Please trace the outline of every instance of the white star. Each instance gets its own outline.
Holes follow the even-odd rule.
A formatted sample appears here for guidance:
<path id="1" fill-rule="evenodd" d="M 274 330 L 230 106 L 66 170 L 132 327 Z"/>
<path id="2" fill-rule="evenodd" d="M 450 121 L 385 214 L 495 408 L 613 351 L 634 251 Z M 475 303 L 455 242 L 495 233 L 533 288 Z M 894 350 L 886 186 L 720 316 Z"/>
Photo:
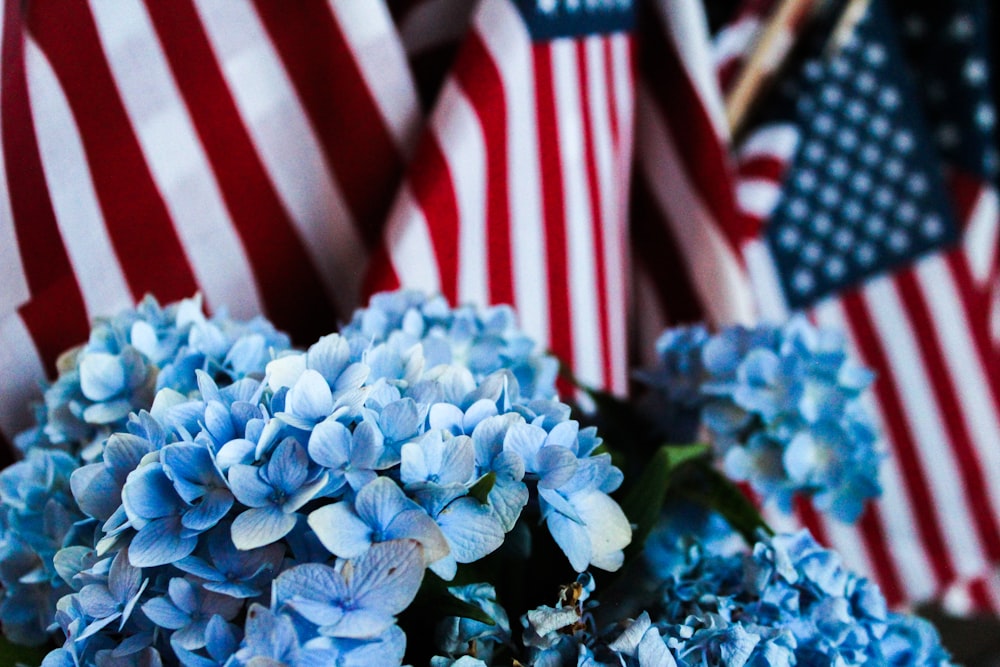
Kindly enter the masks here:
<path id="1" fill-rule="evenodd" d="M 826 150 L 820 141 L 811 141 L 805 146 L 804 153 L 807 159 L 814 163 L 817 163 L 824 159 L 826 154 Z"/>
<path id="2" fill-rule="evenodd" d="M 910 201 L 904 201 L 898 208 L 896 212 L 896 217 L 905 224 L 911 224 L 917 219 L 917 207 Z"/>
<path id="3" fill-rule="evenodd" d="M 839 87 L 833 84 L 828 84 L 822 88 L 821 96 L 824 104 L 828 107 L 834 107 L 838 105 L 844 97 Z"/>
<path id="4" fill-rule="evenodd" d="M 908 178 L 907 183 L 907 188 L 910 193 L 916 195 L 922 195 L 928 190 L 928 182 L 926 176 L 921 173 L 915 173 Z"/>
<path id="5" fill-rule="evenodd" d="M 894 134 L 893 139 L 893 143 L 896 149 L 902 153 L 909 153 L 914 148 L 915 142 L 913 136 L 909 131 L 901 129 Z"/>
<path id="6" fill-rule="evenodd" d="M 829 162 L 828 172 L 830 176 L 838 180 L 843 178 L 849 173 L 849 167 L 847 161 L 841 157 L 837 157 Z"/>
<path id="7" fill-rule="evenodd" d="M 826 114 L 820 114 L 815 117 L 813 124 L 814 129 L 820 134 L 827 135 L 834 129 L 834 123 L 831 117 Z"/>
<path id="8" fill-rule="evenodd" d="M 792 251 L 797 248 L 801 240 L 801 236 L 799 231 L 794 227 L 788 226 L 781 229 L 778 238 L 779 244 L 788 251 Z"/>
<path id="9" fill-rule="evenodd" d="M 803 248 L 801 254 L 803 261 L 811 265 L 816 265 L 821 259 L 823 254 L 821 246 L 816 241 L 809 241 Z"/>
<path id="10" fill-rule="evenodd" d="M 872 186 L 872 182 L 871 177 L 864 171 L 855 173 L 851 180 L 851 184 L 854 191 L 860 194 L 864 194 L 870 191 Z"/>
<path id="11" fill-rule="evenodd" d="M 795 179 L 799 189 L 805 192 L 810 192 L 816 187 L 817 181 L 815 173 L 811 170 L 807 169 L 803 169 L 796 174 Z"/>
<path id="12" fill-rule="evenodd" d="M 812 274 L 809 270 L 803 268 L 796 271 L 794 276 L 792 285 L 796 292 L 801 294 L 805 294 L 813 290 L 815 285 L 815 280 Z"/>
<path id="13" fill-rule="evenodd" d="M 805 78 L 810 82 L 814 82 L 820 79 L 823 73 L 823 66 L 817 61 L 813 60 L 805 63 L 803 70 Z"/>
<path id="14" fill-rule="evenodd" d="M 867 113 L 865 106 L 861 101 L 855 99 L 849 102 L 846 107 L 846 114 L 852 121 L 859 122 L 863 120 L 866 117 Z"/>
<path id="15" fill-rule="evenodd" d="M 890 180 L 897 181 L 904 175 L 905 171 L 904 167 L 901 161 L 896 158 L 892 158 L 885 163 L 884 170 L 885 174 Z"/>
<path id="16" fill-rule="evenodd" d="M 868 242 L 863 242 L 856 247 L 854 254 L 856 260 L 863 266 L 870 266 L 875 261 L 877 254 L 874 245 Z"/>
<path id="17" fill-rule="evenodd" d="M 876 115 L 872 120 L 870 124 L 870 129 L 875 136 L 879 138 L 883 138 L 888 135 L 891 129 L 891 124 L 885 115 Z"/>
<path id="18" fill-rule="evenodd" d="M 867 71 L 863 71 L 856 77 L 856 85 L 859 91 L 866 94 L 873 92 L 877 87 L 877 83 L 874 75 Z"/>
<path id="19" fill-rule="evenodd" d="M 841 194 L 837 188 L 831 185 L 827 185 L 822 188 L 818 197 L 823 205 L 830 207 L 836 206 L 841 201 Z"/>
<path id="20" fill-rule="evenodd" d="M 944 226 L 940 216 L 933 214 L 929 214 L 924 217 L 921 228 L 924 236 L 930 240 L 935 240 L 943 234 L 944 230 Z"/>
<path id="21" fill-rule="evenodd" d="M 887 244 L 889 248 L 898 254 L 903 252 L 910 246 L 910 240 L 908 235 L 900 229 L 894 229 L 889 234 L 887 240 Z"/>
<path id="22" fill-rule="evenodd" d="M 971 38 L 975 31 L 975 25 L 971 16 L 965 13 L 960 13 L 954 18 L 949 27 L 949 33 L 952 38 L 961 41 L 965 41 Z"/>
<path id="23" fill-rule="evenodd" d="M 873 166 L 881 160 L 881 152 L 878 147 L 872 144 L 866 144 L 861 151 L 861 157 L 862 161 L 870 166 Z"/>
<path id="24" fill-rule="evenodd" d="M 813 226 L 813 231 L 817 234 L 821 236 L 829 234 L 833 227 L 832 220 L 830 216 L 826 213 L 821 211 L 814 216 L 812 220 Z"/>
<path id="25" fill-rule="evenodd" d="M 876 238 L 881 236 L 887 231 L 887 225 L 885 219 L 879 215 L 874 215 L 867 220 L 865 227 L 868 234 Z"/>
<path id="26" fill-rule="evenodd" d="M 855 241 L 854 233 L 849 229 L 845 228 L 841 228 L 833 235 L 833 242 L 836 247 L 843 251 L 850 249 Z"/>
<path id="27" fill-rule="evenodd" d="M 789 201 L 789 214 L 797 220 L 802 220 L 808 215 L 809 209 L 804 200 L 796 198 Z"/>
<path id="28" fill-rule="evenodd" d="M 847 59 L 842 56 L 836 56 L 830 64 L 831 72 L 838 78 L 845 78 L 850 72 L 851 68 Z"/>
<path id="29" fill-rule="evenodd" d="M 883 187 L 877 190 L 875 194 L 875 204 L 880 208 L 887 209 L 895 203 L 895 197 L 890 189 Z"/>
<path id="30" fill-rule="evenodd" d="M 864 209 L 856 199 L 851 199 L 845 203 L 843 210 L 843 214 L 846 219 L 851 222 L 856 223 L 863 217 Z"/>
<path id="31" fill-rule="evenodd" d="M 857 134 L 851 128 L 843 128 L 838 132 L 837 139 L 837 143 L 840 148 L 848 151 L 852 150 L 857 146 L 858 142 Z"/>
<path id="32" fill-rule="evenodd" d="M 884 109 L 889 110 L 894 110 L 900 105 L 900 96 L 898 90 L 892 86 L 888 86 L 879 93 L 878 100 L 879 105 Z"/>
<path id="33" fill-rule="evenodd" d="M 939 144 L 944 148 L 954 148 L 960 141 L 960 136 L 958 128 L 954 125 L 949 123 L 941 125 L 936 133 L 936 137 Z"/>
<path id="34" fill-rule="evenodd" d="M 816 106 L 813 98 L 808 96 L 800 96 L 792 93 L 787 96 L 796 99 L 796 107 L 799 113 L 803 116 L 811 116 L 815 111 Z"/>
<path id="35" fill-rule="evenodd" d="M 838 280 L 842 278 L 846 272 L 846 264 L 841 257 L 832 257 L 825 264 L 824 270 L 830 279 L 834 280 Z"/>
<path id="36" fill-rule="evenodd" d="M 979 58 L 970 58 L 965 64 L 963 68 L 963 75 L 968 84 L 976 85 L 985 83 L 987 76 L 987 67 L 984 61 Z"/>
<path id="37" fill-rule="evenodd" d="M 995 113 L 992 105 L 986 102 L 982 102 L 976 107 L 975 117 L 977 125 L 982 129 L 987 130 L 991 129 L 995 123 Z"/>
<path id="38" fill-rule="evenodd" d="M 873 66 L 878 66 L 885 62 L 886 56 L 885 48 L 879 42 L 873 42 L 866 47 L 864 55 L 866 62 Z"/>

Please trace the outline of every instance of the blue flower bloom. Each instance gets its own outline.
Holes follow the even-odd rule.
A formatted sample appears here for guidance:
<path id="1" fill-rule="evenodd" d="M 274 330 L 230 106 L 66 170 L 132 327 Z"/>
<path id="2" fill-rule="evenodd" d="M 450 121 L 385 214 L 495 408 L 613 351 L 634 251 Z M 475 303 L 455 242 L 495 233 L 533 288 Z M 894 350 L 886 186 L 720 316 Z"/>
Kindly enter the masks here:
<path id="1" fill-rule="evenodd" d="M 242 601 L 229 596 L 203 590 L 185 578 L 176 577 L 169 580 L 167 596 L 151 598 L 142 605 L 143 614 L 159 627 L 173 631 L 170 636 L 170 644 L 190 651 L 205 647 L 208 641 L 206 633 L 210 621 L 217 616 L 229 621 L 233 619 L 242 607 Z"/>
<path id="2" fill-rule="evenodd" d="M 82 611 L 93 620 L 77 638 L 83 639 L 94 634 L 113 621 L 119 620 L 118 629 L 122 629 L 128 621 L 141 595 L 148 584 L 148 580 L 143 579 L 141 571 L 130 564 L 126 551 L 121 551 L 112 560 L 106 582 L 90 584 L 80 590 L 77 597 Z"/>
<path id="3" fill-rule="evenodd" d="M 873 379 L 872 373 L 853 362 L 845 353 L 843 337 L 833 332 L 815 328 L 804 318 L 798 316 L 782 327 L 763 326 L 750 330 L 735 326 L 710 337 L 700 328 L 668 330 L 658 342 L 661 365 L 639 376 L 655 390 L 646 408 L 672 419 L 683 419 L 692 411 L 698 411 L 729 477 L 749 483 L 757 493 L 789 512 L 795 493 L 809 494 L 818 508 L 847 523 L 856 520 L 868 499 L 881 493 L 877 478 L 880 453 L 872 419 L 861 402 Z M 676 426 L 663 425 L 661 435 L 676 434 Z"/>

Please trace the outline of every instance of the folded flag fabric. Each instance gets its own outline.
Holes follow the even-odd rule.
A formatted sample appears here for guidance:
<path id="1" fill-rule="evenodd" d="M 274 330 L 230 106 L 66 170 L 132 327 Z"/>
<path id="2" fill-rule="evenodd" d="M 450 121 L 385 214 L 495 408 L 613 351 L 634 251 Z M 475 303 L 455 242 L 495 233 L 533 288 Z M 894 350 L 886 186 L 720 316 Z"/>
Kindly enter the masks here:
<path id="1" fill-rule="evenodd" d="M 371 291 L 404 286 L 440 293 L 455 303 L 510 303 L 518 309 L 523 328 L 569 364 L 582 382 L 623 392 L 626 387 L 625 185 L 628 181 L 632 139 L 632 2 L 592 4 L 501 0 L 484 0 L 475 11 L 469 31 L 434 107 L 386 226 L 384 250 L 370 266 Z"/>
<path id="2" fill-rule="evenodd" d="M 0 410 L 0 430 L 8 436 L 27 425 L 28 401 L 45 375 L 52 377 L 58 354 L 85 339 L 91 318 L 116 312 L 152 292 L 166 303 L 201 291 L 210 307 L 227 306 L 234 316 L 262 313 L 305 342 L 331 330 L 356 307 L 366 257 L 376 239 L 423 117 L 404 50 L 384 1 L 310 0 L 289 4 L 274 0 L 253 2 L 89 3 L 73 0 L 52 7 L 13 1 L 3 2 L 2 170 L 0 174 L 0 372 L 6 380 Z"/>
<path id="3" fill-rule="evenodd" d="M 960 578 L 977 575 L 997 561 L 1000 530 L 1000 449 L 1000 388 L 996 380 L 997 358 L 990 336 L 989 287 L 995 279 L 998 258 L 993 121 L 985 63 L 984 4 L 970 1 L 922 12 L 902 3 L 893 8 L 875 0 L 839 50 L 828 47 L 822 30 L 802 65 L 783 82 L 767 121 L 794 121 L 799 145 L 774 183 L 781 188 L 772 211 L 758 201 L 754 212 L 766 219 L 762 245 L 747 258 L 763 316 L 780 320 L 793 310 L 805 310 L 820 323 L 844 328 L 862 360 L 879 374 L 874 399 L 891 455 L 883 466 L 884 499 L 872 505 L 856 529 L 824 520 L 803 505 L 799 517 L 842 552 L 848 562 L 875 574 L 891 603 L 929 599 Z"/>

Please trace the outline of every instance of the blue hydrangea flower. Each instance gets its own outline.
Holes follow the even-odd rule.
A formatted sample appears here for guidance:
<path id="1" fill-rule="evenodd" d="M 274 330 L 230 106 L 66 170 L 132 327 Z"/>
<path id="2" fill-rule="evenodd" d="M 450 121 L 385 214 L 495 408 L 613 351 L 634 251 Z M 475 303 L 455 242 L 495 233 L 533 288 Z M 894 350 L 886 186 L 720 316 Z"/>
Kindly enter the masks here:
<path id="1" fill-rule="evenodd" d="M 526 398 L 554 398 L 558 363 L 554 357 L 541 353 L 536 342 L 518 328 L 513 310 L 508 306 L 494 306 L 481 311 L 469 306 L 451 308 L 441 296 L 429 298 L 419 291 L 403 291 L 376 294 L 372 297 L 368 308 L 358 310 L 343 332 L 347 337 L 359 333 L 361 338 L 376 342 L 398 339 L 400 347 L 409 347 L 418 342 L 422 344 L 426 363 L 431 367 L 445 364 L 467 367 L 479 381 L 499 369 L 507 369 L 516 376 L 521 391 Z"/>
<path id="2" fill-rule="evenodd" d="M 879 590 L 869 581 L 845 569 L 836 553 L 820 547 L 806 531 L 763 540 L 754 545 L 752 553 L 727 557 L 695 553 L 687 569 L 665 582 L 658 607 L 651 610 L 655 625 L 659 627 L 679 665 L 726 664 L 740 665 L 849 664 L 891 664 L 944 665 L 950 662 L 931 626 L 888 611 Z M 886 661 L 887 656 L 914 656 L 912 663 Z M 900 632 L 886 632 L 890 628 L 900 628 Z M 921 628 L 911 634 L 906 628 Z"/>
<path id="3" fill-rule="evenodd" d="M 691 412 L 700 413 L 701 424 L 706 428 L 729 477 L 749 483 L 757 493 L 789 512 L 794 494 L 809 494 L 818 508 L 847 523 L 857 519 L 867 500 L 881 493 L 876 474 L 881 456 L 873 420 L 861 401 L 874 376 L 847 356 L 842 335 L 812 326 L 804 317 L 797 317 L 780 327 L 766 325 L 751 329 L 732 327 L 710 337 L 702 328 L 667 330 L 658 343 L 660 366 L 639 376 L 654 389 L 649 404 L 650 414 L 683 421 Z M 677 425 L 662 425 L 664 438 L 677 433 Z"/>

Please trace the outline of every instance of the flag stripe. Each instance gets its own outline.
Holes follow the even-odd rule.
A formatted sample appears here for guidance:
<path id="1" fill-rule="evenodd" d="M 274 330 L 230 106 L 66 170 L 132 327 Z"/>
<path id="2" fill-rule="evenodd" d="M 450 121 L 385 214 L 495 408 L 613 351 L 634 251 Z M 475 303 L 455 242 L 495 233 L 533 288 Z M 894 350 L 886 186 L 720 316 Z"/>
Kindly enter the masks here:
<path id="1" fill-rule="evenodd" d="M 340 24 L 324 0 L 311 0 L 293 3 L 279 3 L 266 0 L 255 0 L 254 5 L 300 100 L 322 147 L 324 158 L 332 170 L 360 236 L 369 247 L 379 238 L 380 222 L 385 216 L 402 173 L 403 159 Z M 334 82 L 329 80 L 330 71 L 339 74 Z M 391 76 L 392 68 L 386 67 L 385 72 Z"/>
<path id="2" fill-rule="evenodd" d="M 35 140 L 35 131 L 30 109 L 24 57 L 25 39 L 19 13 L 19 3 L 7 1 L 4 5 L 4 30 L 2 46 L 2 112 L 3 156 L 14 226 L 26 281 L 34 301 L 22 306 L 24 321 L 47 372 L 53 374 L 56 357 L 64 350 L 85 337 L 88 324 L 83 300 L 73 276 L 68 256 L 60 237 Z M 3 376 L 22 378 L 23 374 L 16 371 Z M 23 357 L 23 363 L 30 363 L 35 357 Z"/>
<path id="3" fill-rule="evenodd" d="M 465 52 L 458 59 L 455 70 L 456 79 L 478 113 L 486 146 L 485 178 L 487 191 L 486 198 L 486 227 L 488 252 L 489 290 L 488 300 L 492 303 L 514 304 L 511 226 L 507 179 L 509 167 L 508 154 L 508 102 L 500 72 L 479 35 L 473 32 L 466 43 Z"/>
<path id="4" fill-rule="evenodd" d="M 67 100 L 48 62 L 33 41 L 28 39 L 25 46 L 27 66 L 31 72 L 30 87 L 31 110 L 37 134 L 37 145 L 48 187 L 48 192 L 59 229 L 57 242 L 61 242 L 65 248 L 88 315 L 92 318 L 132 304 L 132 295 L 119 265 L 102 216 L 81 140 Z M 80 343 L 85 335 L 84 330 L 76 332 Z"/>
<path id="5" fill-rule="evenodd" d="M 334 329 L 335 322 L 330 308 L 316 307 L 308 320 L 297 317 L 302 301 L 318 305 L 328 302 L 321 279 L 301 241 L 254 147 L 193 5 L 186 0 L 169 6 L 154 4 L 148 7 L 156 30 L 201 144 L 211 164 L 207 179 L 219 185 L 211 200 L 214 205 L 218 196 L 225 208 L 214 213 L 226 229 L 233 226 L 249 259 L 247 270 L 251 270 L 269 316 L 279 322 L 295 322 L 300 325 L 289 332 L 298 340 L 313 340 Z M 227 271 L 233 271 L 236 261 L 226 260 Z M 288 299 L 289 292 L 296 293 L 296 299 Z M 186 187 L 189 197 L 193 188 Z"/>
<path id="6" fill-rule="evenodd" d="M 547 44 L 536 44 L 533 48 L 536 65 L 537 115 L 543 212 L 545 221 L 547 260 L 545 264 L 548 273 L 547 280 L 549 303 L 552 325 L 550 339 L 552 353 L 564 360 L 573 360 L 573 331 L 570 325 L 570 291 L 566 263 L 567 244 L 566 233 L 566 212 L 564 206 L 565 190 L 559 152 L 560 139 L 556 104 L 555 73 L 551 47 Z M 559 390 L 568 394 L 571 388 L 564 381 Z"/>
<path id="7" fill-rule="evenodd" d="M 90 169 L 109 233 L 134 298 L 153 292 L 165 300 L 176 300 L 194 293 L 198 286 L 161 194 L 157 190 L 104 55 L 93 18 L 82 0 L 72 0 L 62 4 L 58 15 L 35 8 L 29 12 L 28 25 L 33 37 L 48 57 L 67 96 L 83 140 Z M 101 159 L 108 146 L 115 146 L 115 160 Z M 135 220 L 144 220 L 143 234 L 134 234 Z M 127 197 L 120 196 L 123 189 L 131 194 Z M 156 257 L 158 261 L 149 263 L 148 257 Z"/>
<path id="8" fill-rule="evenodd" d="M 895 388 L 899 384 L 888 374 L 877 380 L 873 388 L 884 416 L 884 425 L 894 446 L 894 455 L 899 463 L 905 480 L 904 484 L 910 504 L 921 519 L 916 526 L 932 565 L 938 587 L 954 578 L 956 573 L 945 545 L 945 541 L 937 521 L 932 497 L 926 476 L 920 466 L 913 432 L 904 415 L 901 397 L 897 396 Z M 842 296 L 842 303 L 862 360 L 867 366 L 880 369 L 890 369 L 885 348 L 876 330 L 861 296 L 857 293 L 847 293 Z"/>

